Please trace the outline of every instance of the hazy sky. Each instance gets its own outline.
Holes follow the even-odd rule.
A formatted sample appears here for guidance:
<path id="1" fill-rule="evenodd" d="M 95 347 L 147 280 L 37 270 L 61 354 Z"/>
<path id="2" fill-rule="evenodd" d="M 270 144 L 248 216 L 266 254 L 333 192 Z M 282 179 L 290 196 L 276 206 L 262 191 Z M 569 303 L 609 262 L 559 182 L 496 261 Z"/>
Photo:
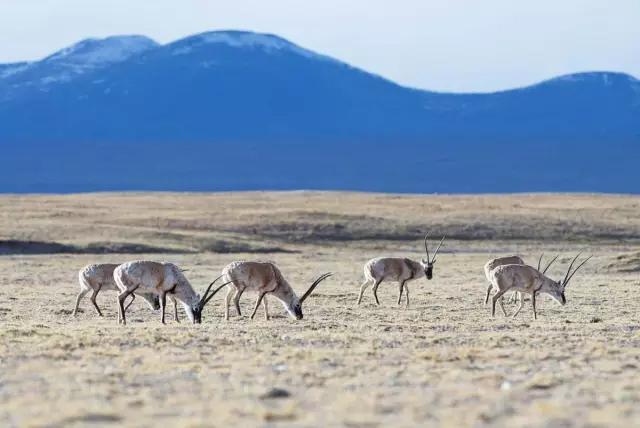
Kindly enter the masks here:
<path id="1" fill-rule="evenodd" d="M 462 91 L 488 91 L 524 85 L 557 75 L 588 70 L 624 71 L 640 78 L 640 0 L 284 0 L 241 0 L 219 1 L 189 0 L 0 0 L 0 62 L 37 59 L 86 37 L 99 37 L 117 34 L 145 34 L 160 42 L 168 42 L 194 33 L 219 29 L 241 29 L 275 33 L 307 48 L 321 52 L 406 85 L 427 89 Z"/>

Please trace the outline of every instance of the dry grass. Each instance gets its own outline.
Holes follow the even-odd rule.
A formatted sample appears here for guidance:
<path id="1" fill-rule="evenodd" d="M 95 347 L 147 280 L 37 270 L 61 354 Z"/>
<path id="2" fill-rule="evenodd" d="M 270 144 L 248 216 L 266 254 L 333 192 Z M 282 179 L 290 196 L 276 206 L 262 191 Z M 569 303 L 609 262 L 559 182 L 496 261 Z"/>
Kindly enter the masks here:
<path id="1" fill-rule="evenodd" d="M 640 198 L 627 196 L 563 195 L 483 196 L 410 196 L 296 192 L 278 193 L 79 195 L 75 196 L 0 196 L 0 239 L 57 243 L 78 248 L 78 253 L 0 256 L 0 426 L 172 425 L 187 426 L 329 426 L 368 427 L 426 425 L 455 426 L 631 426 L 640 419 L 640 308 L 638 271 L 640 244 Z M 76 271 L 87 262 L 128 260 L 134 258 L 168 259 L 190 269 L 187 275 L 199 290 L 228 262 L 246 257 L 275 260 L 298 291 L 319 272 L 334 271 L 336 275 L 322 284 L 307 304 L 303 322 L 288 319 L 278 303 L 272 301 L 273 320 L 222 319 L 222 297 L 215 297 L 201 326 L 173 323 L 159 325 L 158 316 L 137 300 L 126 328 L 116 324 L 113 292 L 98 297 L 107 317 L 99 319 L 86 300 L 79 318 L 69 317 L 77 290 Z M 557 277 L 573 252 L 585 246 L 597 255 L 572 281 L 564 308 L 543 297 L 537 322 L 533 320 L 529 302 L 517 319 L 493 318 L 482 304 L 485 287 L 481 265 L 492 255 L 518 252 L 533 263 L 541 251 L 564 253 L 551 275 Z M 377 308 L 368 292 L 361 307 L 354 306 L 365 260 L 380 254 L 420 257 L 420 234 L 428 228 L 453 235 L 438 263 L 434 280 L 411 283 L 411 308 L 397 307 L 397 285 L 384 283 L 380 288 L 381 306 Z M 173 252 L 161 254 L 81 254 L 89 245 L 148 245 Z M 290 397 L 264 398 L 273 387 L 289 391 Z M 294 252 L 234 253 L 269 248 Z M 244 295 L 243 306 L 246 316 L 254 296 Z"/>

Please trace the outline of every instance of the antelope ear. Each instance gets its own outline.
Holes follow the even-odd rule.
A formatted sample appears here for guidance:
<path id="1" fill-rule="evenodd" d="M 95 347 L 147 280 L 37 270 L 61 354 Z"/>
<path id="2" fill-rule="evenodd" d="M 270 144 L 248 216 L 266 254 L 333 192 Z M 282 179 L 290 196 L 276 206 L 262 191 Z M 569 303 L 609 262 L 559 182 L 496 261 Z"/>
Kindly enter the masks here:
<path id="1" fill-rule="evenodd" d="M 426 265 L 427 263 L 428 265 L 428 260 L 427 260 L 423 258 L 422 261 L 422 263 Z"/>

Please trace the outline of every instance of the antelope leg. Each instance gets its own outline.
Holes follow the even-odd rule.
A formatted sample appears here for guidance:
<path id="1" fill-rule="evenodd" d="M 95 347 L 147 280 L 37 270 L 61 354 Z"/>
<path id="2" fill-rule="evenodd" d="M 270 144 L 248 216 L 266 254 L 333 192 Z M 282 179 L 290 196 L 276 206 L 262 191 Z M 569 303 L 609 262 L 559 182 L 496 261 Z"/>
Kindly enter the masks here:
<path id="1" fill-rule="evenodd" d="M 263 305 L 265 313 L 265 319 L 268 320 L 269 320 L 268 304 L 268 300 L 265 295 L 265 297 L 263 300 Z"/>
<path id="2" fill-rule="evenodd" d="M 164 324 L 165 324 L 165 316 L 166 296 L 166 291 L 162 290 L 160 294 L 161 317 L 161 323 Z"/>
<path id="3" fill-rule="evenodd" d="M 241 316 L 241 311 L 239 303 L 241 296 L 243 293 L 245 289 L 246 288 L 240 288 L 242 289 L 237 289 L 235 294 L 234 297 L 234 304 L 237 311 L 238 316 Z"/>
<path id="4" fill-rule="evenodd" d="M 408 309 L 409 305 L 409 291 L 408 284 L 405 283 L 404 287 L 406 291 L 406 306 Z"/>
<path id="5" fill-rule="evenodd" d="M 134 301 L 136 297 L 136 295 L 135 294 L 131 294 L 131 298 L 132 297 L 130 301 L 126 306 L 124 309 L 125 311 L 125 313 Z"/>
<path id="6" fill-rule="evenodd" d="M 512 316 L 514 318 L 517 316 L 523 307 L 524 305 L 524 299 L 522 295 L 521 293 L 519 301 L 519 306 L 517 310 Z"/>
<path id="7" fill-rule="evenodd" d="M 103 315 L 101 312 L 101 311 L 96 302 L 96 298 L 100 290 L 101 290 L 102 284 L 100 284 L 97 289 L 94 289 L 92 295 L 90 299 L 95 308 L 100 316 L 102 317 Z"/>
<path id="8" fill-rule="evenodd" d="M 492 284 L 489 284 L 486 294 L 485 303 L 486 306 L 488 303 L 488 302 L 493 286 Z"/>
<path id="9" fill-rule="evenodd" d="M 380 305 L 377 294 L 377 289 L 381 282 L 380 280 L 377 280 L 373 286 L 373 287 L 372 291 L 375 299 L 376 305 Z"/>
<path id="10" fill-rule="evenodd" d="M 254 310 L 251 316 L 251 319 L 253 319 L 260 305 L 260 304 L 266 293 L 260 293 L 258 297 L 255 305 Z"/>
<path id="11" fill-rule="evenodd" d="M 77 297 L 75 307 L 72 315 L 75 317 L 77 314 L 79 307 L 80 302 L 84 297 L 90 290 L 88 289 L 82 289 L 79 293 Z"/>
<path id="12" fill-rule="evenodd" d="M 495 317 L 495 314 L 496 304 L 498 301 L 507 290 L 499 290 L 492 298 L 492 317 Z"/>
<path id="13" fill-rule="evenodd" d="M 364 281 L 361 286 L 360 289 L 359 298 L 358 296 L 357 304 L 360 305 L 363 295 L 370 282 L 368 279 Z"/>
<path id="14" fill-rule="evenodd" d="M 229 309 L 231 301 L 232 296 L 235 291 L 235 287 L 230 287 L 225 297 L 225 320 L 229 320 Z"/>
<path id="15" fill-rule="evenodd" d="M 507 315 L 506 311 L 504 307 L 504 297 L 502 297 L 499 301 L 501 310 L 502 310 L 504 316 L 507 317 Z"/>
<path id="16" fill-rule="evenodd" d="M 174 309 L 174 317 L 176 322 L 179 323 L 180 323 L 178 312 L 177 300 L 172 296 L 170 296 L 171 300 L 173 301 Z"/>

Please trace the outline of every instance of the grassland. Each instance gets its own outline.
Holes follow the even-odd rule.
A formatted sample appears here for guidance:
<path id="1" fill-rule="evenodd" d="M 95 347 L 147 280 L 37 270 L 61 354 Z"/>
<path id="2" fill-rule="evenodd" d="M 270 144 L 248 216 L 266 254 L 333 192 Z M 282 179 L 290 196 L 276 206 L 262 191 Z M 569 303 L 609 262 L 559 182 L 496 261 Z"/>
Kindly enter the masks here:
<path id="1" fill-rule="evenodd" d="M 158 194 L 0 195 L 0 426 L 16 426 L 304 426 L 382 427 L 387 426 L 637 426 L 640 416 L 640 197 L 589 195 L 524 195 L 422 196 L 318 192 L 281 193 Z M 255 296 L 243 296 L 244 317 L 223 321 L 222 296 L 214 298 L 200 326 L 172 322 L 160 326 L 158 316 L 137 299 L 126 327 L 116 325 L 115 293 L 107 291 L 98 298 L 106 317 L 99 318 L 86 299 L 77 319 L 70 316 L 77 290 L 77 270 L 88 262 L 115 262 L 141 258 L 173 261 L 188 269 L 187 276 L 200 291 L 230 261 L 240 259 L 274 260 L 295 288 L 301 291 L 319 272 L 335 272 L 306 303 L 304 321 L 288 319 L 279 304 L 271 300 L 272 321 L 246 318 Z M 491 317 L 489 309 L 481 304 L 486 289 L 481 266 L 492 256 L 517 253 L 533 264 L 541 252 L 563 254 L 550 275 L 558 278 L 573 254 L 584 248 L 595 256 L 568 286 L 566 307 L 543 297 L 535 322 L 529 303 L 517 318 Z M 368 292 L 361 306 L 355 305 L 365 260 L 382 254 L 421 258 L 421 237 L 425 231 L 449 236 L 432 279 L 411 282 L 411 307 L 396 306 L 397 284 L 382 284 L 379 307 Z M 269 398 L 271 388 L 286 390 L 286 397 Z"/>

